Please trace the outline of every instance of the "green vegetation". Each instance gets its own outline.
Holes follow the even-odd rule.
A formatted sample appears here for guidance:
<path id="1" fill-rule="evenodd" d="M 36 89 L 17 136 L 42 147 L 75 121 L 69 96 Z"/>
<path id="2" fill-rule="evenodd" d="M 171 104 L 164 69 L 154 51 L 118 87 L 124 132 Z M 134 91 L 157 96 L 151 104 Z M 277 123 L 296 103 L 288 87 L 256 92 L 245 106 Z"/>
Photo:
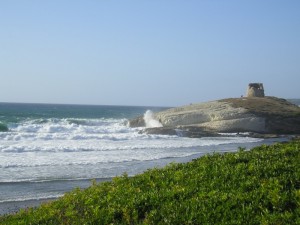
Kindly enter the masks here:
<path id="1" fill-rule="evenodd" d="M 162 169 L 152 169 L 134 177 L 129 177 L 125 174 L 121 177 L 114 178 L 112 182 L 94 183 L 89 188 L 84 190 L 76 189 L 58 200 L 51 203 L 45 204 L 38 208 L 25 210 L 15 215 L 11 215 L 0 218 L 0 224 L 134 224 L 300 224 L 300 140 L 269 146 L 263 145 L 246 152 L 242 147 L 237 153 L 215 154 L 207 155 L 191 162 L 183 164 L 172 164 Z"/>

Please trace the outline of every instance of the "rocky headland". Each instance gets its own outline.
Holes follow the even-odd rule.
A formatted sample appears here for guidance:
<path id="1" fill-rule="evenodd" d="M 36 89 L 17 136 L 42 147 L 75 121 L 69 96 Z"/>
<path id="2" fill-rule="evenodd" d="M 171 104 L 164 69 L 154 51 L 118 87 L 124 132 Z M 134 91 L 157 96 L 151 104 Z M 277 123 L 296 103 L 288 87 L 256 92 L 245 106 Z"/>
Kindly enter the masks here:
<path id="1" fill-rule="evenodd" d="M 208 102 L 204 103 L 194 104 L 173 108 L 153 114 L 153 118 L 161 123 L 160 127 L 147 127 L 143 116 L 131 120 L 129 124 L 132 127 L 146 127 L 142 132 L 150 134 L 161 134 L 178 135 L 190 137 L 217 136 L 221 133 L 236 133 L 242 135 L 261 137 L 274 137 L 279 135 L 296 134 L 300 134 L 300 107 L 297 106 L 284 99 L 273 97 L 243 97 L 239 98 L 231 98 Z"/>

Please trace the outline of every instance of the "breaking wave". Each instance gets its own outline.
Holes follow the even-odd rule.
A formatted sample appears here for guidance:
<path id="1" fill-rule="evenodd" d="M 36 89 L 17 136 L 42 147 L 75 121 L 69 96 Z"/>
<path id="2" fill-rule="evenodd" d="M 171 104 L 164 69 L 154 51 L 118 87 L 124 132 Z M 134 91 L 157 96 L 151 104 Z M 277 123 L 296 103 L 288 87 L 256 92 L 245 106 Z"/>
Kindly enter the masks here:
<path id="1" fill-rule="evenodd" d="M 56 199 L 64 195 L 65 194 L 57 194 L 55 195 L 48 195 L 46 196 L 42 195 L 37 197 L 36 195 L 31 196 L 27 197 L 18 198 L 14 199 L 2 200 L 0 200 L 0 203 L 9 203 L 18 202 L 35 201 L 41 201 L 45 200 L 45 201 L 47 200 Z"/>
<path id="2" fill-rule="evenodd" d="M 147 110 L 144 115 L 144 117 L 143 117 L 147 128 L 161 127 L 163 126 L 159 121 L 154 118 L 154 115 L 152 111 L 151 110 Z"/>

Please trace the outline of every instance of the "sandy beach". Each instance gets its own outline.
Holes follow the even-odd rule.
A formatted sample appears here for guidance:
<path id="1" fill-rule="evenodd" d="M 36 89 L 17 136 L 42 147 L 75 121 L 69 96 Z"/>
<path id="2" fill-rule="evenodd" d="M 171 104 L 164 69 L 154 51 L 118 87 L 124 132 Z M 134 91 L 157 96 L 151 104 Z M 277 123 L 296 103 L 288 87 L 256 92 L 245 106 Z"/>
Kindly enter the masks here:
<path id="1" fill-rule="evenodd" d="M 51 198 L 53 199 L 46 199 L 34 200 L 20 201 L 16 202 L 16 201 L 0 203 L 0 215 L 11 214 L 15 213 L 21 210 L 22 209 L 24 209 L 32 207 L 37 207 L 44 203 L 55 200 L 55 198 Z"/>

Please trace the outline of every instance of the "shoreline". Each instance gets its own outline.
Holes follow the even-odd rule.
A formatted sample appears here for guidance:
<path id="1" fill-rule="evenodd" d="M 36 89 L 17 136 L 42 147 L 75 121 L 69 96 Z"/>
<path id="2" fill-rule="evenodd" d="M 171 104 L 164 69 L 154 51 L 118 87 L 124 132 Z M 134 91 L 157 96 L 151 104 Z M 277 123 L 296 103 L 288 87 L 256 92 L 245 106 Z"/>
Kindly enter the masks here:
<path id="1" fill-rule="evenodd" d="M 22 209 L 26 210 L 28 208 L 35 207 L 39 207 L 41 204 L 56 200 L 63 196 L 64 194 L 69 192 L 73 190 L 73 189 L 77 187 L 81 189 L 84 189 L 90 186 L 92 180 L 96 180 L 97 183 L 102 182 L 110 181 L 113 179 L 111 178 L 98 178 L 94 179 L 75 180 L 71 181 L 61 181 L 64 182 L 68 182 L 62 184 L 60 180 L 57 187 L 53 186 L 53 183 L 52 186 L 52 191 L 62 187 L 62 185 L 65 189 L 65 190 L 61 195 L 55 196 L 51 196 L 43 198 L 32 199 L 24 200 L 9 200 L 2 202 L 0 202 L 0 217 L 5 215 L 8 214 L 13 214 L 18 212 Z M 39 188 L 44 188 L 40 186 Z M 42 184 L 44 183 L 40 183 L 38 184 Z M 7 187 L 8 189 L 11 187 Z"/>
<path id="2" fill-rule="evenodd" d="M 0 217 L 9 214 L 14 214 L 18 212 L 22 209 L 26 210 L 28 208 L 34 207 L 38 207 L 42 204 L 45 203 L 59 199 L 59 197 L 55 198 L 35 199 L 34 199 L 22 201 L 14 201 L 0 202 Z M 256 146 L 260 146 L 262 144 L 266 144 L 268 145 L 277 142 L 285 142 L 291 139 L 285 138 L 266 139 L 262 142 L 257 145 L 253 146 L 248 146 L 247 148 L 250 149 Z M 189 162 L 195 159 L 200 158 L 204 155 L 202 154 L 196 154 L 196 155 L 189 157 L 187 157 L 181 161 L 179 162 L 182 163 Z M 97 183 L 100 182 L 111 181 L 112 179 L 113 178 L 96 179 Z M 64 192 L 64 193 L 68 193 L 70 191 L 74 189 L 70 188 L 69 191 Z M 220 148 L 224 148 L 224 146 L 220 146 Z M 228 152 L 232 152 L 230 151 L 225 151 Z M 251 143 L 247 143 L 249 144 L 251 145 Z M 89 183 L 90 185 L 90 181 L 89 179 Z M 79 187 L 79 185 L 76 186 Z M 224 151 L 219 151 L 222 152 Z M 74 188 L 76 187 L 75 185 Z"/>
<path id="3" fill-rule="evenodd" d="M 3 224 L 16 224 L 20 223 L 33 224 L 84 224 L 88 223 L 111 224 L 132 224 L 149 223 L 153 224 L 166 223 L 174 224 L 178 223 L 183 224 L 189 221 L 194 224 L 202 224 L 237 223 L 244 224 L 249 222 L 255 224 L 261 221 L 268 221 L 274 223 L 295 224 L 299 215 L 297 208 L 297 183 L 298 179 L 297 172 L 299 165 L 298 160 L 300 152 L 298 140 L 285 143 L 279 143 L 269 146 L 261 145 L 250 151 L 243 149 L 237 152 L 225 154 L 210 154 L 205 157 L 201 157 L 189 163 L 181 164 L 173 164 L 163 168 L 150 170 L 138 176 L 130 178 L 125 174 L 107 185 L 95 185 L 90 190 L 82 191 L 63 197 L 56 202 L 49 203 L 35 210 L 26 210 L 18 214 L 4 217 L 0 219 Z M 274 188 L 281 190 L 273 192 Z M 279 202 L 275 200 L 283 199 Z"/>
<path id="4" fill-rule="evenodd" d="M 34 207 L 32 208 L 38 207 L 42 204 L 45 203 L 59 199 L 59 197 L 54 197 L 50 198 L 47 198 L 35 199 L 20 201 L 14 201 L 0 202 L 0 216 L 3 216 L 9 214 L 14 214 L 18 212 L 22 209 L 27 210 L 25 209 Z M 294 139 L 295 137 L 293 138 L 285 136 L 286 137 L 274 138 L 265 138 L 263 142 L 268 145 L 273 143 L 276 142 L 285 142 L 289 140 Z M 200 157 L 204 155 L 201 154 L 195 154 L 198 155 L 197 157 L 194 156 L 188 157 L 184 160 L 181 162 L 186 162 L 191 161 L 196 158 L 200 158 Z M 95 180 L 98 182 L 112 181 L 112 178 L 99 178 Z M 88 179 L 88 183 L 87 188 L 89 186 L 92 179 Z M 71 187 L 70 190 L 63 193 L 67 193 L 71 190 L 74 190 Z M 80 187 L 80 185 L 75 186 L 73 187 Z M 246 144 L 252 145 L 252 143 L 248 143 Z M 263 143 L 261 143 L 256 146 L 259 146 Z M 225 146 L 220 146 L 221 149 Z M 253 148 L 254 147 L 250 147 L 249 149 Z M 190 159 L 186 160 L 188 158 Z"/>

